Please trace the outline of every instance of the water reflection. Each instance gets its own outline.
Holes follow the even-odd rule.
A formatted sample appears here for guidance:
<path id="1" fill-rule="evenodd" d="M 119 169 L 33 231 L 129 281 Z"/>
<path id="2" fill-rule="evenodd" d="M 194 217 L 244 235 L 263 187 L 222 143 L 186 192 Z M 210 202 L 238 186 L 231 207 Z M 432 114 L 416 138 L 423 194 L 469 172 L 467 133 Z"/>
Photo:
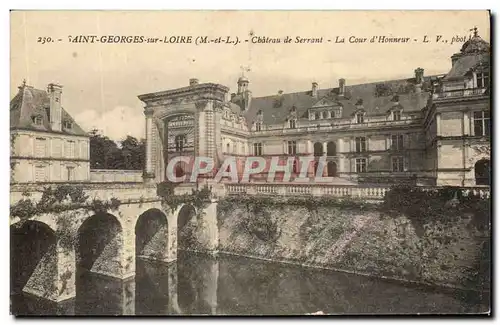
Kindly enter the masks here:
<path id="1" fill-rule="evenodd" d="M 60 305 L 26 296 L 12 296 L 12 306 L 15 314 L 125 315 L 209 315 L 294 314 L 299 315 L 319 311 L 331 314 L 392 313 L 470 313 L 487 311 L 487 307 L 480 304 L 474 296 L 417 286 L 347 274 L 233 257 L 212 257 L 200 255 L 180 254 L 178 262 L 169 265 L 148 261 L 138 260 L 136 278 L 130 281 L 120 281 L 89 273 L 83 274 L 77 278 L 77 297 L 73 300 Z"/>

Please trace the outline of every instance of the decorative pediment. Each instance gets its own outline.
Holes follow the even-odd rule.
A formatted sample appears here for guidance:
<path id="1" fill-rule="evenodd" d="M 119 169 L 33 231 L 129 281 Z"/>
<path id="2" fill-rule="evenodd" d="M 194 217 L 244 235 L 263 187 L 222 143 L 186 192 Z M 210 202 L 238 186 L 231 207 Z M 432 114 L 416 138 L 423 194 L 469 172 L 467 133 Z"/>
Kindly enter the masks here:
<path id="1" fill-rule="evenodd" d="M 335 106 L 341 106 L 339 103 L 327 97 L 323 97 L 323 98 L 316 102 L 312 107 L 313 108 L 319 108 Z"/>

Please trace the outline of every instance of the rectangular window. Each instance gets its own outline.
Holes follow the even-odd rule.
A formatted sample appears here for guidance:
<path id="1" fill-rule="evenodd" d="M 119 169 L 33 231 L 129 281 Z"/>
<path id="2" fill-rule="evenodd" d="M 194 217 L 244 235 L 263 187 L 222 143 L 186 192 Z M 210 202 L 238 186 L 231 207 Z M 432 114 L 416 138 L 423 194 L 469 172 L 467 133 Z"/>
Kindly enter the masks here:
<path id="1" fill-rule="evenodd" d="M 366 150 L 366 138 L 364 137 L 356 137 L 355 140 L 355 144 L 356 152 L 365 152 Z"/>
<path id="2" fill-rule="evenodd" d="M 262 125 L 259 121 L 257 124 L 256 122 L 256 131 L 261 131 Z"/>
<path id="3" fill-rule="evenodd" d="M 477 83 L 477 88 L 487 88 L 489 85 L 489 74 L 487 73 L 479 73 L 476 75 Z"/>
<path id="4" fill-rule="evenodd" d="M 477 111 L 473 113 L 473 115 L 474 135 L 477 136 L 490 136 L 490 115 L 489 111 Z"/>
<path id="5" fill-rule="evenodd" d="M 401 120 L 401 112 L 399 111 L 394 111 L 393 114 L 393 119 L 394 121 L 398 121 Z"/>
<path id="6" fill-rule="evenodd" d="M 44 138 L 35 138 L 35 156 L 40 157 L 44 157 L 46 156 L 47 140 Z"/>
<path id="7" fill-rule="evenodd" d="M 291 155 L 295 155 L 296 153 L 296 141 L 288 141 L 288 154 Z"/>
<path id="8" fill-rule="evenodd" d="M 295 119 L 291 119 L 290 121 L 289 119 L 289 126 L 291 129 L 295 129 L 296 127 L 296 121 Z"/>
<path id="9" fill-rule="evenodd" d="M 404 171 L 404 161 L 403 157 L 392 157 L 392 171 L 395 172 L 400 172 Z"/>
<path id="10" fill-rule="evenodd" d="M 74 181 L 75 179 L 74 170 L 76 169 L 73 167 L 68 167 L 66 168 L 67 170 L 67 180 L 70 181 Z"/>
<path id="11" fill-rule="evenodd" d="M 320 114 L 321 113 L 317 112 L 315 114 L 315 119 L 318 120 L 320 119 Z"/>
<path id="12" fill-rule="evenodd" d="M 355 162 L 356 164 L 356 172 L 358 173 L 362 173 L 366 172 L 366 168 L 367 166 L 366 162 L 366 158 L 356 158 Z"/>
<path id="13" fill-rule="evenodd" d="M 36 166 L 35 169 L 35 182 L 46 182 L 47 180 L 47 175 L 46 170 L 48 169 L 44 166 Z"/>
<path id="14" fill-rule="evenodd" d="M 403 148 L 403 143 L 404 139 L 403 135 L 399 134 L 401 135 L 392 135 L 391 138 L 391 150 L 402 150 Z"/>
<path id="15" fill-rule="evenodd" d="M 62 151 L 61 140 L 59 139 L 53 139 L 52 142 L 52 153 L 54 157 L 58 157 L 58 158 L 62 156 Z"/>
<path id="16" fill-rule="evenodd" d="M 359 113 L 357 114 L 356 115 L 356 123 L 360 124 L 364 123 L 364 114 L 360 113 Z"/>
<path id="17" fill-rule="evenodd" d="M 260 143 L 254 143 L 254 155 L 257 156 L 261 156 L 262 154 L 262 144 Z"/>
<path id="18" fill-rule="evenodd" d="M 66 144 L 65 151 L 65 157 L 68 158 L 74 158 L 75 156 L 75 142 L 73 141 L 66 141 L 65 146 Z"/>

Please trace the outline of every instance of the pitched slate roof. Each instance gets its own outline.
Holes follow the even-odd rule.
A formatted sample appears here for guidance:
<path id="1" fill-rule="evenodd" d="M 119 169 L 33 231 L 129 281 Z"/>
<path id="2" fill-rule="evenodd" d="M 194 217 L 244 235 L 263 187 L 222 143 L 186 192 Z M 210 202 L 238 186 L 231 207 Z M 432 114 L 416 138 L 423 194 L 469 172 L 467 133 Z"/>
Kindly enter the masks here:
<path id="1" fill-rule="evenodd" d="M 477 35 L 473 37 L 466 42 L 465 42 L 460 51 L 461 52 L 454 55 L 457 59 L 453 65 L 452 68 L 443 80 L 450 80 L 462 78 L 472 69 L 479 65 L 490 66 L 490 48 L 489 44 Z"/>
<path id="2" fill-rule="evenodd" d="M 63 108 L 61 114 L 61 122 L 68 121 L 72 122 L 72 129 L 67 129 L 62 126 L 62 131 L 53 131 L 50 125 L 50 101 L 46 91 L 38 89 L 24 85 L 26 86 L 21 86 L 19 91 L 10 102 L 10 129 L 27 129 L 35 131 L 40 131 L 59 132 L 72 135 L 87 136 L 87 134 Z M 42 125 L 35 125 L 33 122 L 33 116 L 38 116 L 42 117 Z"/>
<path id="3" fill-rule="evenodd" d="M 243 113 L 249 125 L 256 119 L 258 111 L 262 110 L 262 117 L 264 124 L 275 124 L 284 123 L 292 107 L 295 107 L 299 118 L 307 118 L 307 111 L 323 98 L 337 103 L 343 107 L 342 114 L 343 118 L 351 116 L 359 109 L 356 105 L 360 99 L 363 103 L 363 108 L 367 115 L 381 115 L 386 114 L 389 109 L 393 107 L 397 100 L 405 112 L 420 111 L 425 105 L 429 96 L 430 80 L 431 76 L 424 78 L 422 90 L 419 94 L 415 90 L 415 78 L 385 81 L 354 85 L 350 86 L 345 86 L 345 95 L 339 96 L 339 88 L 319 89 L 317 97 L 313 97 L 311 90 L 300 92 L 252 98 L 251 105 L 248 111 Z M 377 92 L 378 85 L 384 85 L 387 91 L 383 94 L 377 96 Z M 398 94 L 398 99 L 393 97 Z"/>
<path id="4" fill-rule="evenodd" d="M 450 80 L 459 78 L 463 78 L 470 70 L 476 67 L 481 64 L 489 67 L 490 61 L 490 54 L 480 53 L 482 54 L 476 54 L 463 56 L 459 57 L 452 67 L 449 73 L 445 76 L 443 80 Z"/>

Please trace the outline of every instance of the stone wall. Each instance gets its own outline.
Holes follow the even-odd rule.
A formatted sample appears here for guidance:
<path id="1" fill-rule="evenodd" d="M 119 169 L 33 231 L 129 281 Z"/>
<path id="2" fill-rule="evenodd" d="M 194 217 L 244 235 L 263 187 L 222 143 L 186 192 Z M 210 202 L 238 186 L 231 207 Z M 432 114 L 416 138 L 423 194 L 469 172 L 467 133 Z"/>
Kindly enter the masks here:
<path id="1" fill-rule="evenodd" d="M 421 234 L 405 215 L 389 217 L 375 208 L 360 210 L 335 207 L 309 207 L 278 204 L 255 211 L 243 205 L 224 208 L 220 205 L 218 211 L 219 235 L 219 251 L 245 256 L 278 261 L 290 262 L 309 266 L 329 268 L 350 272 L 430 284 L 482 290 L 478 272 L 489 273 L 483 266 L 488 265 L 488 261 L 480 268 L 481 255 L 489 242 L 486 231 L 477 231 L 468 217 L 460 218 L 459 222 L 445 227 L 439 224 L 427 224 Z M 276 227 L 275 235 L 259 236 L 265 226 Z"/>

